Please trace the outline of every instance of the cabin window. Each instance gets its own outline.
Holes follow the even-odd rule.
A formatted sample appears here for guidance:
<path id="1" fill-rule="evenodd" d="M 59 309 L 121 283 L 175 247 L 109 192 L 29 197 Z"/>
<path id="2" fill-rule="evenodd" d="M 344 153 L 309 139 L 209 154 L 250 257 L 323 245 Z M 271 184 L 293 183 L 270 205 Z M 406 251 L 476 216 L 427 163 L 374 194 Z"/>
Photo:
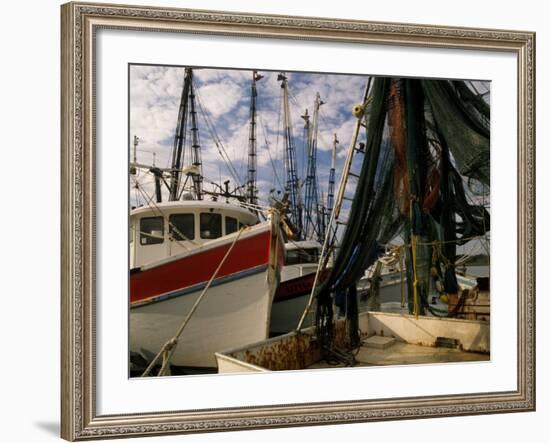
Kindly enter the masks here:
<path id="1" fill-rule="evenodd" d="M 178 241 L 193 240 L 195 237 L 195 227 L 194 214 L 172 214 L 169 218 L 169 229 L 170 237 L 174 240 Z"/>
<path id="2" fill-rule="evenodd" d="M 307 249 L 296 249 L 288 250 L 286 256 L 285 264 L 289 265 L 293 264 L 316 263 L 318 262 L 318 249 L 314 248 L 309 248 Z"/>
<path id="3" fill-rule="evenodd" d="M 140 219 L 140 245 L 147 245 L 158 244 L 163 243 L 164 239 L 164 222 L 163 217 L 148 217 Z"/>
<path id="4" fill-rule="evenodd" d="M 233 233 L 237 231 L 238 231 L 238 222 L 236 218 L 230 217 L 225 217 L 225 231 L 226 235 Z"/>
<path id="5" fill-rule="evenodd" d="M 222 218 L 221 214 L 211 213 L 200 213 L 200 228 L 201 238 L 206 239 L 213 239 L 218 238 L 222 236 Z"/>

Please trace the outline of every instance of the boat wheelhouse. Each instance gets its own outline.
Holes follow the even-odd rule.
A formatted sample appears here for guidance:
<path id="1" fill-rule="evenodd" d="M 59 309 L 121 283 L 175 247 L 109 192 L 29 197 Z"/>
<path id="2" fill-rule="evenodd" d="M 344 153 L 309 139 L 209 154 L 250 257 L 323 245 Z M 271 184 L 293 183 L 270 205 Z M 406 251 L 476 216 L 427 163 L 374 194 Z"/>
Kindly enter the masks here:
<path id="1" fill-rule="evenodd" d="M 145 206 L 132 210 L 130 217 L 130 265 L 131 269 L 171 257 L 198 247 L 208 242 L 234 233 L 244 226 L 251 226 L 258 223 L 258 218 L 256 214 L 234 203 L 190 200 L 157 203 L 152 206 Z"/>

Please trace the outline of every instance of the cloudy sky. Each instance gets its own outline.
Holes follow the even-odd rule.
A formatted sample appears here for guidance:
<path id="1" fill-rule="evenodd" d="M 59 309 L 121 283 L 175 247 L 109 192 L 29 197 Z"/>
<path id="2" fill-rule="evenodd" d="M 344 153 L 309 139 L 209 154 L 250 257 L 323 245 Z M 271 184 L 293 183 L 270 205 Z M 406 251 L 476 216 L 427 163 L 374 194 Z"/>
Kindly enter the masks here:
<path id="1" fill-rule="evenodd" d="M 214 138 L 206 123 L 204 113 L 208 115 L 236 170 L 242 183 L 246 183 L 250 95 L 252 71 L 196 68 L 193 73 L 197 96 L 198 122 L 205 180 L 220 183 L 232 177 L 214 142 Z M 297 169 L 299 177 L 305 179 L 306 159 L 303 140 L 304 121 L 300 118 L 305 109 L 312 115 L 315 97 L 318 91 L 325 104 L 321 106 L 318 142 L 318 167 L 319 190 L 326 199 L 333 136 L 335 132 L 340 142 L 338 148 L 336 181 L 343 164 L 355 120 L 351 114 L 352 105 L 361 102 L 367 78 L 363 76 L 299 73 L 287 73 L 290 95 L 290 107 L 298 162 Z M 137 159 L 139 163 L 152 164 L 153 160 L 158 167 L 169 167 L 184 76 L 184 67 L 173 67 L 133 65 L 130 69 L 130 137 L 139 136 Z M 258 71 L 264 78 L 257 82 L 257 107 L 258 185 L 261 204 L 266 204 L 270 189 L 280 190 L 286 180 L 283 168 L 283 150 L 281 102 L 282 90 L 277 79 L 278 72 Z M 152 196 L 152 177 L 142 176 L 138 179 Z M 231 188 L 236 184 L 231 179 Z"/>

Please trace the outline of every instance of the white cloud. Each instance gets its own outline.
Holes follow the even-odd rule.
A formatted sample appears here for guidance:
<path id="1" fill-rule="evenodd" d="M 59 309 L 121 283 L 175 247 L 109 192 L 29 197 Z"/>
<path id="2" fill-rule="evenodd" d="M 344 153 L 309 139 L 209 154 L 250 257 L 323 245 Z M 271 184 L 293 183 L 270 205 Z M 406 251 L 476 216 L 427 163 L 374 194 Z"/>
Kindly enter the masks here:
<path id="1" fill-rule="evenodd" d="M 236 83 L 228 79 L 225 79 L 218 83 L 209 83 L 199 88 L 198 89 L 200 99 L 204 107 L 206 107 L 213 118 L 217 118 L 226 113 L 230 112 L 238 105 L 239 101 L 242 97 L 242 88 Z"/>
<path id="2" fill-rule="evenodd" d="M 197 104 L 204 176 L 217 183 L 229 179 L 231 175 L 215 144 L 213 136 L 208 129 L 198 102 L 208 111 L 213 126 L 241 180 L 246 180 L 251 71 L 204 69 L 194 69 L 194 78 L 198 97 Z M 321 99 L 326 102 L 321 108 L 318 142 L 318 170 L 320 191 L 324 191 L 327 185 L 333 136 L 336 131 L 340 142 L 336 169 L 341 169 L 355 121 L 350 112 L 351 106 L 361 99 L 366 77 L 317 74 L 287 73 L 292 96 L 291 104 L 292 129 L 294 134 L 299 174 L 305 174 L 306 154 L 303 147 L 303 121 L 300 117 L 306 107 L 313 113 L 313 102 L 318 91 L 321 95 Z M 144 66 L 132 66 L 130 80 L 130 134 L 140 136 L 138 161 L 151 163 L 155 151 L 157 166 L 169 166 L 171 152 L 184 76 L 184 68 Z M 260 72 L 265 77 L 257 82 L 258 97 L 257 142 L 258 185 L 262 200 L 266 199 L 271 188 L 283 186 L 286 179 L 283 166 L 284 139 L 282 134 L 281 89 L 276 72 Z M 149 190 L 153 191 L 152 182 L 147 185 Z"/>

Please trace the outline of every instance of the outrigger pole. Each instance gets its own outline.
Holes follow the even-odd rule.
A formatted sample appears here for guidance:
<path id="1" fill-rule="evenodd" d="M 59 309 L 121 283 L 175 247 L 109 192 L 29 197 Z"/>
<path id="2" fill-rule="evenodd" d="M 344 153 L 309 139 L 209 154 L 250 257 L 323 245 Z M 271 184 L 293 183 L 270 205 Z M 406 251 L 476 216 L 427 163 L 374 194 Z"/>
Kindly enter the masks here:
<path id="1" fill-rule="evenodd" d="M 335 173 L 336 154 L 337 146 L 339 142 L 336 132 L 334 135 L 332 151 L 331 162 L 331 167 L 329 173 L 328 193 L 327 198 L 327 215 L 330 219 L 331 214 L 333 210 L 334 200 Z"/>
<path id="2" fill-rule="evenodd" d="M 333 209 L 330 214 L 330 217 L 328 225 L 329 229 L 325 233 L 325 237 L 322 246 L 320 257 L 308 301 L 296 328 L 297 332 L 302 329 L 304 322 L 312 307 L 315 297 L 321 271 L 325 269 L 328 262 L 330 247 L 329 242 L 336 237 L 336 230 L 338 226 L 337 218 L 338 219 L 344 196 L 351 164 L 359 135 L 360 130 L 363 124 L 364 111 L 368 102 L 368 95 L 370 90 L 371 78 L 369 77 L 364 94 L 362 104 L 355 106 L 352 112 L 357 119 L 348 150 L 345 166 L 341 176 Z M 336 223 L 334 231 L 331 227 Z"/>

